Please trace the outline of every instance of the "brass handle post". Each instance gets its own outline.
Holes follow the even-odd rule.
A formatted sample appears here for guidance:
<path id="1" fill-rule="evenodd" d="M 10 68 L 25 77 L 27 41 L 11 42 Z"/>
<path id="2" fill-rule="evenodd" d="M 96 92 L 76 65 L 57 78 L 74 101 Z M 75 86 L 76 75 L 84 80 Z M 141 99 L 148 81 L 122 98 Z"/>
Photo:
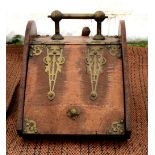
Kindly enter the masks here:
<path id="1" fill-rule="evenodd" d="M 104 12 L 100 11 L 97 11 L 93 14 L 67 14 L 69 13 L 65 14 L 64 14 L 57 10 L 56 10 L 51 13 L 52 14 L 47 17 L 51 18 L 55 23 L 55 33 L 52 37 L 51 39 L 55 40 L 59 40 L 63 39 L 63 37 L 60 33 L 60 31 L 59 24 L 60 20 L 65 19 L 94 19 L 97 23 L 97 34 L 92 38 L 95 40 L 103 40 L 104 38 L 104 37 L 101 33 L 101 28 L 102 20 L 103 22 L 105 18 L 108 18 L 108 16 L 105 16 Z"/>

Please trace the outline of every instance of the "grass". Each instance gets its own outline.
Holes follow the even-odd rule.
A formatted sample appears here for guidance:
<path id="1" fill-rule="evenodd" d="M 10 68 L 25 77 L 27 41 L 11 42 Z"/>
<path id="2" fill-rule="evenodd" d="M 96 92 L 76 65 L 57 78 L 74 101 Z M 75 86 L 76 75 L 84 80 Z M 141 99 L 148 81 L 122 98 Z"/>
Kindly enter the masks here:
<path id="1" fill-rule="evenodd" d="M 148 47 L 148 41 L 136 41 L 132 42 L 127 42 L 128 47 L 129 46 L 133 46 L 144 47 Z"/>

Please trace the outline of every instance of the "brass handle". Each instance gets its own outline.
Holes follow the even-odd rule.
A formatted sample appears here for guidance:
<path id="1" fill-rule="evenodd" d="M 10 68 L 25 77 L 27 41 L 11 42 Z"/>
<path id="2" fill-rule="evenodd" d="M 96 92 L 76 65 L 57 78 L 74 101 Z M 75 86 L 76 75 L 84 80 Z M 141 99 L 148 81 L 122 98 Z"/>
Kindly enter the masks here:
<path id="1" fill-rule="evenodd" d="M 100 11 L 97 11 L 93 14 L 64 14 L 57 10 L 56 10 L 51 13 L 52 14 L 47 17 L 51 18 L 55 23 L 55 33 L 52 37 L 53 40 L 59 40 L 63 39 L 63 37 L 60 33 L 59 25 L 59 21 L 62 19 L 94 19 L 97 23 L 97 34 L 92 38 L 95 40 L 103 40 L 104 38 L 104 37 L 101 33 L 101 25 L 102 21 L 106 18 L 108 18 L 108 16 L 105 16 L 104 12 Z"/>

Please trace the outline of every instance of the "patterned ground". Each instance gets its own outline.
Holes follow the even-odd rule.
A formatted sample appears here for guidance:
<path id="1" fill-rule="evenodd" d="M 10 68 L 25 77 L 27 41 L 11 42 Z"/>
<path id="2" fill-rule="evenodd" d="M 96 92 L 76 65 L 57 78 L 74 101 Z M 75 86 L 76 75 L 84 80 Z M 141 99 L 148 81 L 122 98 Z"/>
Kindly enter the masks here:
<path id="1" fill-rule="evenodd" d="M 148 141 L 147 136 L 148 130 L 147 125 L 148 127 L 147 113 L 148 109 L 148 49 L 140 47 L 128 47 L 129 57 L 128 57 L 130 72 L 129 77 L 130 83 L 129 87 L 131 95 L 131 110 L 132 128 L 132 132 L 131 139 L 126 141 L 116 141 L 101 139 L 103 140 L 90 140 L 86 139 L 80 140 L 76 139 L 60 139 L 50 138 L 46 139 L 40 138 L 34 138 L 33 140 L 23 139 L 19 137 L 16 132 L 17 109 L 17 105 L 18 87 L 16 88 L 19 81 L 20 73 L 20 68 L 21 64 L 22 54 L 21 47 L 18 51 L 16 48 L 7 50 L 7 103 L 7 131 L 6 135 L 7 141 L 7 154 L 10 155 L 63 155 L 110 155 L 147 155 L 148 149 Z M 15 92 L 13 96 L 14 90 Z"/>

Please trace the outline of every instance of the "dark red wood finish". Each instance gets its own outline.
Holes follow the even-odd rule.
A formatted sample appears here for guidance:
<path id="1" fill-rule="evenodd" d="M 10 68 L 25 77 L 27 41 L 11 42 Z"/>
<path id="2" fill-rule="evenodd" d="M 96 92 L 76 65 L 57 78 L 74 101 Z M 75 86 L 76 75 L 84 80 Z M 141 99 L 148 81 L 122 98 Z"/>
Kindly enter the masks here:
<path id="1" fill-rule="evenodd" d="M 18 102 L 18 111 L 17 128 L 17 132 L 20 134 L 22 131 L 23 123 L 23 119 L 24 103 L 25 95 L 26 83 L 27 71 L 28 57 L 29 47 L 29 43 L 32 37 L 36 35 L 37 35 L 37 30 L 36 25 L 34 21 L 28 21 L 26 28 L 25 35 L 24 43 L 23 56 L 23 61 L 21 74 L 20 85 L 20 92 Z"/>
<path id="2" fill-rule="evenodd" d="M 124 107 L 122 105 L 120 110 L 121 114 L 121 117 L 118 115 L 121 119 L 122 116 L 126 117 L 125 118 L 125 120 L 126 134 L 129 139 L 131 132 L 130 113 L 130 96 L 128 88 L 129 88 L 128 73 L 127 51 L 126 38 L 125 23 L 124 21 L 120 21 L 119 34 L 121 40 L 122 52 L 123 60 L 122 64 L 123 68 L 123 73 L 119 74 L 124 77 L 121 78 L 123 82 L 118 84 L 117 87 L 118 88 L 122 89 L 123 86 L 124 90 L 124 95 L 121 95 L 123 93 L 120 93 L 121 100 L 124 98 Z M 24 107 L 25 97 L 26 91 L 25 93 L 26 87 L 26 81 L 28 70 L 28 53 L 29 49 L 28 48 L 30 43 L 30 39 L 31 39 L 33 35 L 37 35 L 37 31 L 36 26 L 34 21 L 29 21 L 27 25 L 25 36 L 24 48 L 23 61 L 22 71 L 20 87 L 20 92 L 18 108 L 19 109 L 18 113 L 17 128 L 18 133 L 21 134 L 23 130 L 23 123 Z M 32 116 L 33 118 L 33 116 L 32 112 L 31 114 L 28 107 L 27 105 L 26 111 L 25 111 L 27 116 Z M 72 46 L 76 46 L 73 44 L 71 45 L 70 46 L 70 50 L 73 48 L 75 52 L 77 50 Z M 40 134 L 44 134 L 44 126 L 40 125 L 41 129 L 43 132 Z M 48 112 L 44 119 L 51 115 Z M 65 117 L 62 117 L 66 123 L 68 122 L 67 117 L 65 121 Z M 84 111 L 88 112 L 91 110 L 88 108 Z M 92 116 L 93 116 L 93 112 L 88 113 Z M 105 126 L 103 124 L 103 127 L 108 127 L 106 123 Z M 78 130 L 79 129 L 75 126 L 76 127 L 74 131 Z M 109 86 L 112 85 L 109 88 L 113 87 L 112 83 L 111 85 L 110 83 Z M 82 48 L 83 46 L 79 45 L 81 46 L 77 48 Z M 31 81 L 29 81 L 30 85 L 28 86 L 31 86 Z M 117 97 L 117 93 L 113 96 Z M 85 129 L 83 133 L 84 134 L 86 134 Z M 78 133 L 79 134 L 81 133 L 81 129 Z M 52 131 L 51 132 L 52 134 L 56 134 Z M 73 132 L 74 135 L 76 135 L 76 132 Z M 63 134 L 63 130 L 61 130 L 62 135 Z M 113 73 L 113 76 L 117 75 Z M 113 115 L 111 113 L 107 115 Z M 30 61 L 32 64 L 30 65 L 33 65 L 34 64 Z M 124 108 L 124 113 L 122 109 Z M 35 83 L 32 85 L 36 85 Z M 119 107 L 117 110 L 119 111 Z M 102 131 L 100 131 L 101 133 L 102 135 Z M 67 127 L 66 132 L 68 129 Z M 40 61 L 41 60 L 37 61 L 40 62 Z M 86 91 L 88 90 L 86 89 L 85 89 Z M 45 97 L 44 101 L 46 99 Z M 35 104 L 37 104 L 36 101 Z M 88 133 L 91 134 L 91 133 L 92 132 Z M 111 59 L 110 57 L 109 60 Z M 122 65 L 117 65 L 120 66 Z M 121 73 L 121 68 L 120 71 Z M 61 85 L 61 80 L 60 83 Z M 42 94 L 42 89 L 41 92 Z M 94 117 L 96 114 L 95 112 L 95 114 Z"/>
<path id="3" fill-rule="evenodd" d="M 129 83 L 129 77 L 128 73 L 129 75 L 128 59 L 127 45 L 126 40 L 126 32 L 125 21 L 123 20 L 120 21 L 119 30 L 119 34 L 121 41 L 122 48 L 123 64 L 123 68 L 124 84 L 124 94 L 125 100 L 124 98 L 125 102 L 124 101 L 125 105 L 125 116 L 126 126 L 127 138 L 130 138 L 131 132 L 131 120 L 130 115 L 131 117 L 130 108 L 130 100 Z"/>

